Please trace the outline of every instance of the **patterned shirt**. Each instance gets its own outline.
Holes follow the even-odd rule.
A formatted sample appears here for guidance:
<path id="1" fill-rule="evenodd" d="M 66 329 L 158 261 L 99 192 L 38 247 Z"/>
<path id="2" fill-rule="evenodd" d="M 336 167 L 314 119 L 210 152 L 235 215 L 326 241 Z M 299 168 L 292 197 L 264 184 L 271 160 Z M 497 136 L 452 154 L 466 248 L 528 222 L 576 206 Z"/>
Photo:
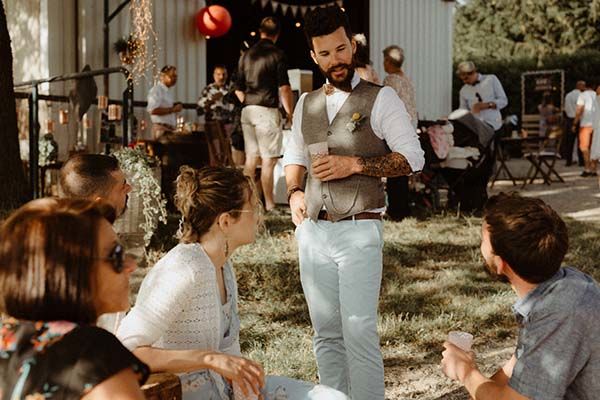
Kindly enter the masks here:
<path id="1" fill-rule="evenodd" d="M 79 399 L 98 384 L 127 368 L 131 368 L 138 376 L 140 384 L 145 382 L 149 373 L 149 368 L 123 346 L 116 337 L 103 329 L 92 326 L 82 326 L 66 321 L 39 322 L 23 321 L 8 318 L 1 321 L 0 330 L 0 399 Z"/>
<path id="2" fill-rule="evenodd" d="M 383 81 L 383 85 L 392 87 L 404 103 L 407 111 L 411 117 L 411 121 L 416 128 L 417 118 L 415 91 L 411 80 L 405 75 L 393 74 L 388 74 Z"/>
<path id="3" fill-rule="evenodd" d="M 561 268 L 551 279 L 539 285 L 531 292 L 512 307 L 520 327 L 519 336 L 515 354 L 517 361 L 508 385 L 521 394 L 533 400 L 586 400 L 597 399 L 600 391 L 600 288 L 593 278 L 573 268 Z"/>
<path id="4" fill-rule="evenodd" d="M 210 121 L 219 120 L 225 123 L 229 123 L 232 122 L 233 116 L 232 112 L 234 108 L 234 104 L 230 101 L 231 91 L 231 86 L 228 84 L 220 86 L 213 82 L 204 88 L 198 101 L 197 112 L 199 116 L 205 115 L 205 121 Z"/>

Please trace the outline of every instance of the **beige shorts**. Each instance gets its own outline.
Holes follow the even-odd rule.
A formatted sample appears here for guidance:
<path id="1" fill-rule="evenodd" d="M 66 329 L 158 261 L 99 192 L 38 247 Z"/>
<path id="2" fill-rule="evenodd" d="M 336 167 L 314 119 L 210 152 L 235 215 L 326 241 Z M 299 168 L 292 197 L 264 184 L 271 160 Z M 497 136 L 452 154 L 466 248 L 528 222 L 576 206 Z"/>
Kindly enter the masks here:
<path id="1" fill-rule="evenodd" d="M 244 139 L 245 151 L 246 155 L 251 157 L 272 158 L 277 158 L 282 156 L 282 143 L 283 137 L 282 130 L 280 125 L 281 117 L 278 109 L 254 105 L 250 105 L 243 108 L 241 116 L 241 121 Z"/>

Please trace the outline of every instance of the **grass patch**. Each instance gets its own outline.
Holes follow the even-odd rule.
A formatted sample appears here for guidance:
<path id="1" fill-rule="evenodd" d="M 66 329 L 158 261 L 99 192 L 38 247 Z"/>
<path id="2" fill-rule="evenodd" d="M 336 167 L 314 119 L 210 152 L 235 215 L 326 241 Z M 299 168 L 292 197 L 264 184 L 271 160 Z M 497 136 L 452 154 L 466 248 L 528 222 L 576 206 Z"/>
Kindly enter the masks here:
<path id="1" fill-rule="evenodd" d="M 437 365 L 440 359 L 441 345 L 450 330 L 466 330 L 476 335 L 475 348 L 484 348 L 494 343 L 511 343 L 515 340 L 516 326 L 510 307 L 516 301 L 512 290 L 505 284 L 491 280 L 484 271 L 480 254 L 480 219 L 441 215 L 426 220 L 408 219 L 400 223 L 386 222 L 384 230 L 384 260 L 380 307 L 379 329 L 386 367 L 400 365 L 412 368 L 420 366 Z M 266 218 L 266 230 L 254 244 L 239 249 L 233 257 L 239 287 L 241 323 L 241 342 L 243 353 L 262 363 L 269 374 L 285 375 L 310 381 L 317 381 L 317 371 L 312 349 L 312 330 L 300 282 L 296 244 L 293 233 L 294 227 L 288 215 L 282 213 Z M 567 219 L 571 244 L 565 263 L 579 268 L 600 280 L 600 272 L 596 263 L 598 251 L 598 226 Z M 160 244 L 152 255 L 155 260 L 174 243 L 173 237 L 179 219 L 172 217 L 168 226 L 163 228 L 153 243 Z"/>

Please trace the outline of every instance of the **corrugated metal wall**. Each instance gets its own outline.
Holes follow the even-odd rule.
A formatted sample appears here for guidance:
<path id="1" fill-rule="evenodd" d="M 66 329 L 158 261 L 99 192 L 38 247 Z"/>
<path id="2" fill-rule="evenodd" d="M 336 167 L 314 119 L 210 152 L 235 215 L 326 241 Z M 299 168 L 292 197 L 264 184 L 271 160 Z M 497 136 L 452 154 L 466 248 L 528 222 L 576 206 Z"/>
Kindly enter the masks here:
<path id="1" fill-rule="evenodd" d="M 382 50 L 389 45 L 396 44 L 403 48 L 405 52 L 404 72 L 414 81 L 417 99 L 417 108 L 420 119 L 436 119 L 449 114 L 451 110 L 452 76 L 452 23 L 454 3 L 437 0 L 371 0 L 370 5 L 370 44 L 371 58 L 378 73 L 382 78 L 386 75 L 383 69 L 383 57 Z"/>

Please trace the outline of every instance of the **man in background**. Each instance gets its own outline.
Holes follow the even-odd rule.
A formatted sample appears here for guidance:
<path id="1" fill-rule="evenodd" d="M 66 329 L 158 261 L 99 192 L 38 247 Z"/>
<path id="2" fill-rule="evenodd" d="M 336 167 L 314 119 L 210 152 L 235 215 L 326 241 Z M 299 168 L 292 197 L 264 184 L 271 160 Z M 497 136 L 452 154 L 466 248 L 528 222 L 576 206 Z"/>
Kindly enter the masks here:
<path id="1" fill-rule="evenodd" d="M 279 22 L 273 17 L 267 17 L 262 20 L 259 28 L 260 40 L 240 57 L 238 76 L 235 85 L 236 95 L 244 105 L 241 118 L 246 156 L 244 173 L 253 178 L 259 161 L 261 159 L 261 182 L 265 200 L 265 207 L 268 212 L 275 207 L 273 191 L 273 171 L 278 160 L 282 155 L 282 143 L 283 135 L 281 127 L 281 117 L 279 111 L 279 100 L 280 96 L 289 122 L 293 111 L 293 96 L 287 72 L 287 65 L 283 51 L 275 46 L 280 32 Z"/>
<path id="2" fill-rule="evenodd" d="M 561 153 L 562 156 L 565 160 L 567 166 L 571 166 L 573 159 L 573 148 L 577 140 L 579 129 L 579 124 L 574 126 L 573 122 L 576 116 L 577 106 L 577 101 L 580 94 L 586 89 L 586 82 L 582 80 L 576 82 L 576 87 L 566 95 L 564 104 L 564 115 L 565 113 L 564 129 L 565 135 L 563 139 Z M 584 166 L 583 156 L 580 150 L 578 148 L 578 160 L 579 166 Z"/>
<path id="3" fill-rule="evenodd" d="M 508 105 L 508 101 L 503 88 L 498 78 L 492 74 L 483 75 L 478 72 L 474 63 L 470 61 L 464 61 L 459 64 L 456 73 L 464 84 L 459 93 L 460 109 L 464 109 L 469 111 L 479 119 L 492 127 L 497 132 L 502 126 L 502 117 L 500 111 Z"/>
<path id="4" fill-rule="evenodd" d="M 175 85 L 177 81 L 177 71 L 176 67 L 169 65 L 165 65 L 161 70 L 158 82 L 150 90 L 147 97 L 147 110 L 151 115 L 153 139 L 157 139 L 164 134 L 176 131 L 176 113 L 182 112 L 183 106 L 181 103 L 175 103 L 172 94 L 169 89 Z"/>

